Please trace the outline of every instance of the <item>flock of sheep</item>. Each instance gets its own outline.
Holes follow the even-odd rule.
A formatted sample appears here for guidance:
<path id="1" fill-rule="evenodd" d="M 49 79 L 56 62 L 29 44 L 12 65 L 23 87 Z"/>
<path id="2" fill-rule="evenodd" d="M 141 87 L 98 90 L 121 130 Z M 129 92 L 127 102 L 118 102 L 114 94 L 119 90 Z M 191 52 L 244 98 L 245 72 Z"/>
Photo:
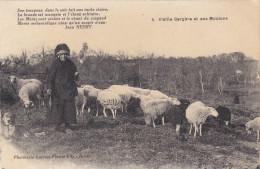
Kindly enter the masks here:
<path id="1" fill-rule="evenodd" d="M 78 96 L 75 97 L 75 103 L 78 123 L 82 121 L 85 107 L 88 107 L 88 112 L 90 112 L 92 107 L 94 108 L 97 116 L 101 107 L 102 107 L 104 116 L 107 117 L 106 110 L 107 109 L 111 110 L 113 119 L 116 118 L 117 111 L 119 108 L 123 112 L 127 112 L 127 108 L 129 104 L 134 104 L 134 107 L 141 109 L 144 116 L 145 125 L 152 123 L 153 127 L 156 127 L 155 121 L 159 116 L 162 120 L 162 125 L 164 125 L 164 120 L 165 118 L 176 127 L 176 131 L 177 135 L 180 135 L 180 130 L 185 121 L 190 122 L 190 129 L 189 133 L 191 134 L 193 126 L 195 128 L 194 137 L 195 139 L 197 131 L 202 137 L 202 126 L 210 115 L 215 116 L 221 126 L 222 123 L 230 124 L 231 118 L 231 113 L 229 109 L 223 106 L 220 106 L 215 109 L 213 107 L 209 107 L 199 101 L 192 103 L 186 99 L 179 100 L 176 98 L 172 98 L 157 90 L 152 90 L 133 87 L 126 85 L 113 85 L 106 89 L 102 90 L 90 85 L 83 85 L 78 88 Z M 44 89 L 42 82 L 36 79 L 20 79 L 14 76 L 10 76 L 10 82 L 26 108 L 34 105 L 36 100 L 38 105 L 43 105 Z M 248 133 L 252 130 L 257 131 L 257 142 L 259 141 L 260 117 L 258 117 L 250 121 L 245 124 Z"/>

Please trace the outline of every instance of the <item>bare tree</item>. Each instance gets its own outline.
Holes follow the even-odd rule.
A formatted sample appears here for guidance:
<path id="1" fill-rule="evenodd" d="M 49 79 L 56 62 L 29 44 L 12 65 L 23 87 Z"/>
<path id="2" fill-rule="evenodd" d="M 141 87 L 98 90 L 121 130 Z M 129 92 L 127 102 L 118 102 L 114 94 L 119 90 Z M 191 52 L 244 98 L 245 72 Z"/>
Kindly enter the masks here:
<path id="1" fill-rule="evenodd" d="M 218 83 L 218 90 L 220 95 L 223 95 L 223 93 L 225 86 L 225 82 L 223 82 L 222 77 L 220 77 Z"/>
<path id="2" fill-rule="evenodd" d="M 44 45 L 42 45 L 41 50 L 42 60 L 45 61 L 46 61 L 46 53 Z"/>
<path id="3" fill-rule="evenodd" d="M 110 56 L 107 52 L 106 54 L 103 50 L 99 50 L 96 52 L 97 51 L 94 52 L 97 57 L 106 57 Z"/>
<path id="4" fill-rule="evenodd" d="M 28 51 L 24 50 L 22 52 L 21 58 L 21 62 L 24 64 L 28 63 L 27 62 L 27 52 Z"/>
<path id="5" fill-rule="evenodd" d="M 119 60 L 126 60 L 130 58 L 125 54 L 125 52 L 121 50 L 120 50 L 118 51 L 117 52 L 116 58 Z"/>
<path id="6" fill-rule="evenodd" d="M 205 92 L 204 85 L 205 87 L 205 84 L 203 81 L 203 77 L 202 72 L 203 71 L 199 70 L 200 80 L 201 87 L 202 93 L 203 96 Z"/>

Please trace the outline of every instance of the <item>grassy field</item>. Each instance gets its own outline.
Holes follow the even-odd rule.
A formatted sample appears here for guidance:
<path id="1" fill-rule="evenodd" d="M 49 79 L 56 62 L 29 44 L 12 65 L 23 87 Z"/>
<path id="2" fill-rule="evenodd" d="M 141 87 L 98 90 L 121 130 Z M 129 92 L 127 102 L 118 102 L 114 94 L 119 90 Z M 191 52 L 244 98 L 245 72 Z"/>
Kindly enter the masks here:
<path id="1" fill-rule="evenodd" d="M 168 124 L 154 128 L 145 126 L 143 116 L 140 114 L 135 115 L 118 113 L 117 119 L 113 120 L 111 115 L 108 111 L 108 119 L 101 115 L 97 117 L 91 114 L 84 113 L 84 124 L 78 124 L 78 129 L 72 133 L 55 132 L 52 127 L 48 126 L 45 121 L 45 116 L 48 110 L 45 108 L 34 108 L 26 110 L 17 104 L 10 106 L 3 107 L 3 112 L 10 111 L 17 114 L 17 123 L 25 126 L 29 131 L 34 133 L 45 132 L 47 135 L 38 137 L 32 136 L 21 139 L 14 139 L 10 142 L 23 154 L 32 156 L 43 159 L 37 161 L 54 161 L 62 163 L 60 164 L 72 163 L 75 168 L 162 168 L 229 168 L 256 168 L 258 161 L 258 152 L 256 148 L 256 131 L 249 135 L 246 133 L 244 124 L 255 117 L 259 116 L 260 111 L 258 102 L 260 99 L 260 94 L 254 91 L 252 95 L 243 96 L 242 103 L 238 105 L 232 105 L 232 97 L 227 95 L 213 98 L 210 96 L 199 99 L 208 105 L 214 106 L 221 105 L 225 105 L 231 109 L 232 115 L 231 127 L 215 128 L 214 123 L 207 122 L 203 127 L 203 136 L 194 139 L 193 136 L 188 134 L 189 124 L 185 124 L 183 128 L 183 137 L 180 138 L 175 135 L 175 128 Z M 32 115 L 30 120 L 27 116 L 28 111 Z"/>

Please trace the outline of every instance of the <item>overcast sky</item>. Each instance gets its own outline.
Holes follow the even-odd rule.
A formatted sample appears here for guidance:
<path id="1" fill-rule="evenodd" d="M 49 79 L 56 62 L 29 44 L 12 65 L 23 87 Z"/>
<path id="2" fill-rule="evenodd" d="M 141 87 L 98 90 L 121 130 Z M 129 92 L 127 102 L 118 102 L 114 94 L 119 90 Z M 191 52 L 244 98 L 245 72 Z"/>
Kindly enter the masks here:
<path id="1" fill-rule="evenodd" d="M 193 57 L 202 56 L 211 56 L 216 54 L 235 52 L 243 52 L 248 56 L 255 58 L 259 58 L 260 54 L 260 24 L 259 0 L 237 1 L 219 1 L 157 1 L 156 2 L 146 1 L 85 1 L 72 2 L 68 1 L 59 2 L 47 1 L 24 1 L 20 2 L 6 1 L 0 1 L 1 21 L 0 30 L 1 34 L 0 39 L 0 59 L 10 54 L 20 55 L 24 49 L 29 54 L 40 52 L 42 46 L 53 49 L 59 43 L 67 43 L 71 49 L 78 53 L 80 51 L 83 42 L 87 42 L 89 48 L 114 54 L 120 51 L 133 56 L 155 53 L 156 55 L 173 56 L 189 56 Z M 64 29 L 64 26 L 25 26 L 17 25 L 17 8 L 24 9 L 69 8 L 91 8 L 107 8 L 109 11 L 105 13 L 107 17 L 107 24 L 103 25 L 94 25 L 92 29 L 78 29 L 70 30 Z M 174 19 L 174 17 L 204 18 L 211 17 L 227 17 L 229 20 L 219 21 L 169 21 L 159 22 L 157 18 L 168 17 Z M 153 17 L 156 21 L 151 21 Z"/>

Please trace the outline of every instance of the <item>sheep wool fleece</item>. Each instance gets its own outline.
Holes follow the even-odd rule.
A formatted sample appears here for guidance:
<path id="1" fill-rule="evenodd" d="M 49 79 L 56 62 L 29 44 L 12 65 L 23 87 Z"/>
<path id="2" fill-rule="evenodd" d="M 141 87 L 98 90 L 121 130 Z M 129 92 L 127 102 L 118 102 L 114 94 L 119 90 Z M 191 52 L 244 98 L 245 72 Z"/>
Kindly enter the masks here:
<path id="1" fill-rule="evenodd" d="M 65 61 L 61 61 L 60 59 L 56 59 L 53 63 L 50 70 L 48 78 L 47 89 L 51 89 L 52 91 L 52 104 L 51 111 L 48 118 L 50 123 L 59 124 L 65 123 L 74 124 L 76 123 L 76 111 L 74 98 L 78 95 L 77 86 L 75 82 L 78 78 L 73 74 L 77 71 L 76 67 L 72 61 L 68 59 Z"/>

